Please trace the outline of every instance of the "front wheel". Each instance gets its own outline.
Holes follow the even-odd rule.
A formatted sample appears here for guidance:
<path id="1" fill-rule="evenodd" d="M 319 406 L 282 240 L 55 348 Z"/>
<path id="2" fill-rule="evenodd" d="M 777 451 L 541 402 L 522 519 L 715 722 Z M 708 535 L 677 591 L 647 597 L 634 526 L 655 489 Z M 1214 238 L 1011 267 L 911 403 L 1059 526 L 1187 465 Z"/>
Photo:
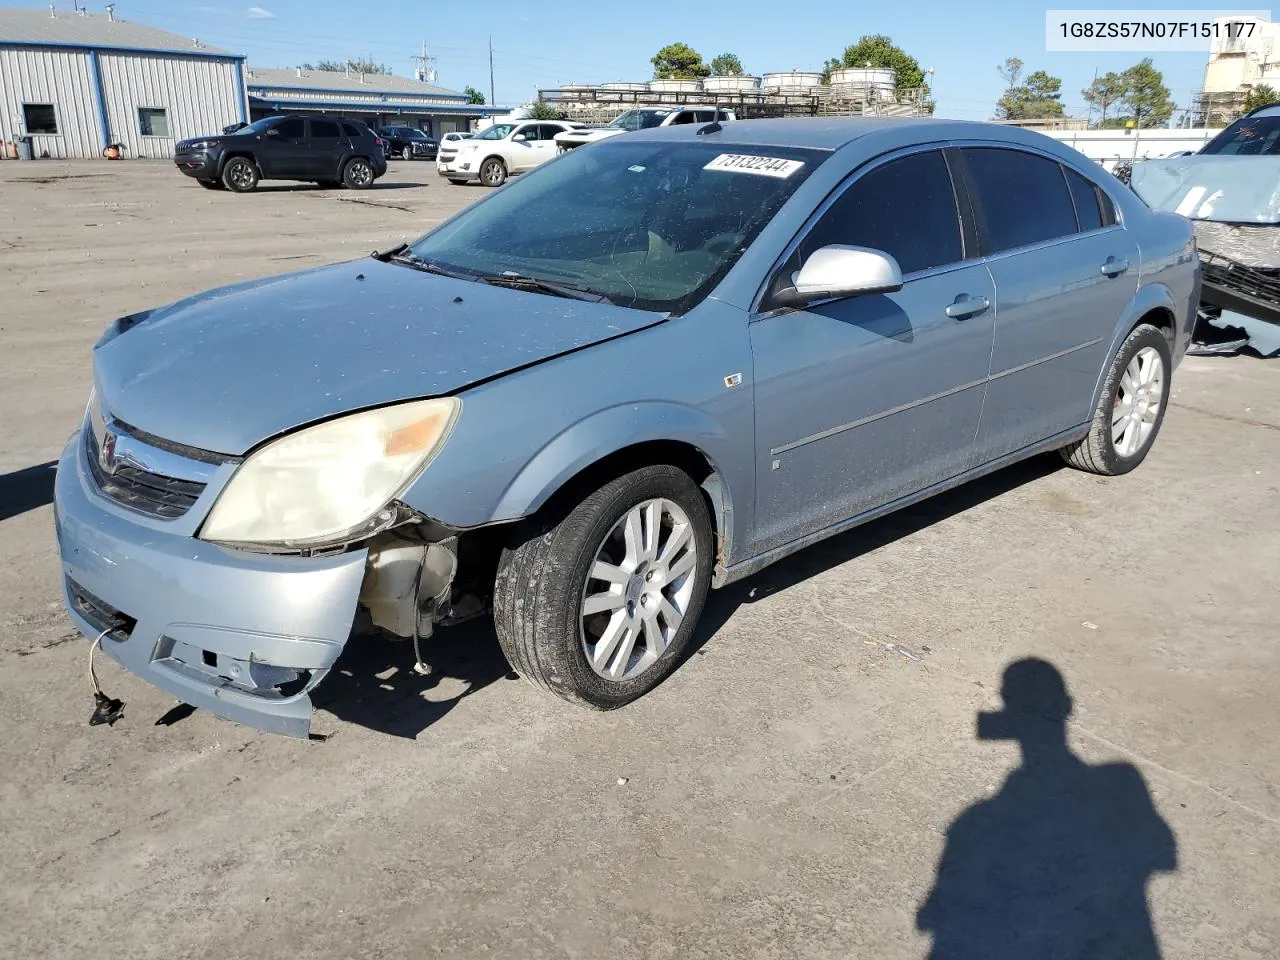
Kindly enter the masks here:
<path id="1" fill-rule="evenodd" d="M 254 190 L 258 183 L 260 176 L 257 166 L 253 161 L 245 157 L 234 157 L 225 164 L 221 181 L 229 189 L 235 192 L 248 192 Z"/>
<path id="2" fill-rule="evenodd" d="M 1106 377 L 1088 436 L 1059 452 L 1069 465 L 1085 471 L 1108 476 L 1122 475 L 1136 468 L 1147 455 L 1160 429 L 1167 405 L 1171 383 L 1172 360 L 1169 342 L 1161 330 L 1148 324 L 1141 324 L 1132 331 L 1118 350 Z"/>
<path id="3" fill-rule="evenodd" d="M 348 161 L 343 170 L 343 184 L 352 189 L 366 189 L 373 184 L 375 177 L 372 164 L 364 158 L 356 157 Z"/>
<path id="4" fill-rule="evenodd" d="M 405 146 L 401 151 L 401 158 L 404 160 L 411 160 L 413 157 L 412 148 Z"/>
<path id="5" fill-rule="evenodd" d="M 612 709 L 630 703 L 653 688 L 675 669 L 701 614 L 713 571 L 714 537 L 709 509 L 701 491 L 686 473 L 670 465 L 651 465 L 627 474 L 593 492 L 560 520 L 503 552 L 496 576 L 493 607 L 496 632 L 505 655 L 517 672 L 566 700 L 598 709 Z"/>
<path id="6" fill-rule="evenodd" d="M 497 158 L 489 158 L 480 166 L 479 177 L 482 183 L 488 187 L 497 187 L 502 185 L 507 178 L 507 170 L 503 161 Z"/>

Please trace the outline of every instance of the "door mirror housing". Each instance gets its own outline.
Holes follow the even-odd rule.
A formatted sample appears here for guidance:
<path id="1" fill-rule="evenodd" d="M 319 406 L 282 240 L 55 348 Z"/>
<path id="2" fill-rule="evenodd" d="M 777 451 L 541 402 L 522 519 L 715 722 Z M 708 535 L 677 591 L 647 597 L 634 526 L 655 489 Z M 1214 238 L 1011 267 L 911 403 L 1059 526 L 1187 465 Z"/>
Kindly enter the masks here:
<path id="1" fill-rule="evenodd" d="M 515 142 L 526 142 L 528 139 L 527 135 L 523 133 L 517 133 L 511 138 Z"/>
<path id="2" fill-rule="evenodd" d="M 778 288 L 770 299 L 770 307 L 800 307 L 821 300 L 898 291 L 903 285 L 901 269 L 895 258 L 880 250 L 848 245 L 829 245 L 818 249 L 806 260 L 789 285 L 785 284 Z"/>
<path id="3" fill-rule="evenodd" d="M 275 127 L 271 127 L 265 131 L 265 135 L 269 137 L 278 137 L 281 135 L 279 129 Z"/>

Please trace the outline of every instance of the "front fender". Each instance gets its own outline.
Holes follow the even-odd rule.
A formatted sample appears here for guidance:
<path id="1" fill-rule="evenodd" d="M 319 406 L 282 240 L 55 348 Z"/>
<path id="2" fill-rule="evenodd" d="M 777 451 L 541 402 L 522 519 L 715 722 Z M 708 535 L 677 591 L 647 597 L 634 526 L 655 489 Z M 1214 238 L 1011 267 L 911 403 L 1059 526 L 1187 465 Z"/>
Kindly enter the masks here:
<path id="1" fill-rule="evenodd" d="M 686 442 L 701 451 L 718 475 L 723 489 L 723 509 L 727 516 L 731 500 L 723 472 L 717 467 L 718 453 L 730 440 L 727 429 L 704 411 L 664 400 L 619 405 L 596 412 L 567 428 L 542 447 L 524 466 L 505 489 L 488 522 L 508 521 L 528 516 L 540 509 L 555 492 L 581 471 L 612 454 L 634 445 L 655 441 Z"/>

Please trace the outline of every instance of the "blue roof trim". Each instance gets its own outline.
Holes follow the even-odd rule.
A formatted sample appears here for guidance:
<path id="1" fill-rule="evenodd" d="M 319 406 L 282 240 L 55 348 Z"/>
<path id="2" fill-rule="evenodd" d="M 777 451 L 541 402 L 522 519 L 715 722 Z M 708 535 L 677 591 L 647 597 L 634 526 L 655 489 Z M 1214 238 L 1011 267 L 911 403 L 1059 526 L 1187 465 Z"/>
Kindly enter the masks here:
<path id="1" fill-rule="evenodd" d="M 38 41 L 0 40 L 0 48 L 10 48 L 21 47 L 43 49 L 47 48 L 88 52 L 158 55 L 202 59 L 209 59 L 228 62 L 242 62 L 246 60 L 246 55 L 206 52 L 188 49 L 183 50 L 134 47 L 96 44 Z"/>
<path id="2" fill-rule="evenodd" d="M 250 92 L 249 101 L 252 106 L 286 112 L 290 110 L 321 111 L 338 111 L 379 113 L 402 112 L 424 114 L 458 112 L 480 116 L 504 114 L 510 112 L 510 108 L 468 104 L 438 104 L 349 101 L 304 101 L 264 97 Z"/>
<path id="3" fill-rule="evenodd" d="M 356 93 L 399 97 L 410 96 L 431 97 L 456 101 L 466 103 L 466 94 L 433 93 L 425 92 L 418 94 L 409 93 L 405 91 L 393 91 L 370 88 L 366 90 L 342 90 L 331 88 L 290 86 L 279 84 L 262 84 L 249 81 L 250 91 L 285 91 L 307 93 L 321 93 L 335 96 L 350 95 Z"/>

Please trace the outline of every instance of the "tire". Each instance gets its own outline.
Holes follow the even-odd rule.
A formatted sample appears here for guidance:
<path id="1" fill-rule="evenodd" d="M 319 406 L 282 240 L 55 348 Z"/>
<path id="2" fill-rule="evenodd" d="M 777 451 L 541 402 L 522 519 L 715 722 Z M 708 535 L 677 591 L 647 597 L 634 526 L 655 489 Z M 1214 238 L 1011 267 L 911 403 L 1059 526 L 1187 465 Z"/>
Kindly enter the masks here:
<path id="1" fill-rule="evenodd" d="M 204 188 L 210 190 L 221 190 L 225 189 L 224 184 L 218 180 L 200 179 L 196 181 Z"/>
<path id="2" fill-rule="evenodd" d="M 619 708 L 648 692 L 676 668 L 701 615 L 712 575 L 715 541 L 710 514 L 702 492 L 687 474 L 671 465 L 653 465 L 631 472 L 601 487 L 558 520 L 533 531 L 529 538 L 503 551 L 496 575 L 493 604 L 495 628 L 502 650 L 516 672 L 564 700 L 600 710 Z M 661 518 L 655 547 L 638 566 L 631 562 L 643 553 L 628 554 L 624 529 L 629 519 L 636 519 L 645 537 L 655 515 Z M 621 578 L 612 582 L 589 575 L 599 561 Z M 582 611 L 588 600 L 595 600 L 600 611 L 583 617 Z M 674 629 L 666 610 L 684 611 Z M 665 564 L 663 555 L 678 533 L 681 537 Z M 682 568 L 670 582 L 662 582 L 671 567 Z M 646 569 L 658 579 L 645 580 Z"/>
<path id="3" fill-rule="evenodd" d="M 493 188 L 501 186 L 506 180 L 508 175 L 506 165 L 500 158 L 492 157 L 485 160 L 479 168 L 479 179 L 484 186 Z"/>
<path id="4" fill-rule="evenodd" d="M 249 157 L 233 157 L 225 164 L 222 174 L 222 182 L 227 189 L 240 193 L 249 192 L 256 188 L 260 179 L 260 173 L 255 163 Z"/>
<path id="5" fill-rule="evenodd" d="M 402 159 L 407 161 L 413 159 L 412 149 L 406 146 L 402 150 L 400 155 Z"/>
<path id="6" fill-rule="evenodd" d="M 372 185 L 376 177 L 372 163 L 363 157 L 353 157 L 344 165 L 342 173 L 342 181 L 349 189 L 367 189 Z"/>
<path id="7" fill-rule="evenodd" d="M 1085 438 L 1059 451 L 1065 461 L 1077 469 L 1106 476 L 1122 475 L 1136 468 L 1150 451 L 1163 421 L 1171 386 L 1172 360 L 1169 343 L 1163 332 L 1154 326 L 1142 323 L 1132 331 L 1120 347 L 1107 373 L 1089 431 Z"/>

